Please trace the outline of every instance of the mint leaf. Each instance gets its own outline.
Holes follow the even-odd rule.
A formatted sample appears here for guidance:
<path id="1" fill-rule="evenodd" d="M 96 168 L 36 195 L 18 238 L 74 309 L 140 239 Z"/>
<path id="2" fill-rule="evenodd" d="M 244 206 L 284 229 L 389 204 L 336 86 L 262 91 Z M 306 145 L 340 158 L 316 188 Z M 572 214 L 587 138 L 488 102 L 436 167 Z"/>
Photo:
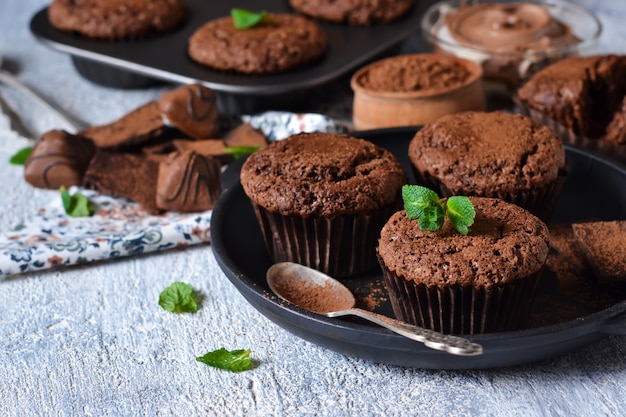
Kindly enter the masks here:
<path id="1" fill-rule="evenodd" d="M 475 216 L 475 208 L 469 198 L 462 196 L 453 196 L 448 199 L 446 204 L 447 208 L 446 213 L 450 221 L 457 231 L 463 235 L 467 235 L 469 231 L 469 227 L 473 224 Z"/>
<path id="2" fill-rule="evenodd" d="M 433 231 L 438 230 L 442 227 L 445 220 L 445 211 L 439 202 L 437 204 L 425 208 L 422 213 L 418 219 L 418 224 L 420 228 L 425 231 Z"/>
<path id="3" fill-rule="evenodd" d="M 87 197 L 78 191 L 71 196 L 63 185 L 60 188 L 61 197 L 66 214 L 72 217 L 87 217 L 94 213 Z"/>
<path id="4" fill-rule="evenodd" d="M 268 15 L 268 11 L 262 11 L 258 13 L 243 9 L 237 8 L 233 8 L 231 11 L 231 16 L 234 22 L 235 28 L 240 30 L 247 29 L 254 27 L 261 23 Z"/>
<path id="5" fill-rule="evenodd" d="M 404 202 L 404 207 L 410 219 L 423 218 L 425 215 L 429 217 L 428 223 L 437 222 L 439 221 L 431 217 L 445 214 L 438 195 L 433 191 L 425 187 L 417 185 L 404 185 L 402 188 L 402 195 Z M 436 206 L 441 207 L 441 211 L 435 210 L 431 210 L 431 208 Z"/>
<path id="6" fill-rule="evenodd" d="M 410 220 L 418 219 L 418 224 L 421 230 L 426 231 L 433 231 L 438 230 L 444 225 L 446 214 L 451 223 L 460 234 L 467 235 L 470 226 L 474 223 L 475 209 L 470 199 L 463 196 L 453 196 L 448 199 L 445 208 L 440 198 L 434 191 L 422 186 L 416 185 L 404 185 L 402 188 L 402 195 L 404 202 L 404 208 Z"/>
<path id="7" fill-rule="evenodd" d="M 197 312 L 199 308 L 198 303 L 198 298 L 194 293 L 193 287 L 189 284 L 181 282 L 174 282 L 160 293 L 159 300 L 159 305 L 164 309 L 176 313 L 188 312 L 193 313 Z"/>
<path id="8" fill-rule="evenodd" d="M 248 155 L 254 152 L 260 148 L 259 146 L 226 146 L 223 150 L 227 153 L 232 154 L 235 159 L 238 159 Z"/>
<path id="9" fill-rule="evenodd" d="M 27 147 L 23 148 L 17 152 L 9 159 L 9 163 L 15 165 L 23 165 L 25 164 L 33 149 L 32 147 Z"/>
<path id="10" fill-rule="evenodd" d="M 251 369 L 253 366 L 252 360 L 250 358 L 251 349 L 243 350 L 244 349 L 229 351 L 223 348 L 210 352 L 209 352 L 202 356 L 196 358 L 197 361 L 204 363 L 210 366 L 228 370 L 235 372 L 239 372 Z"/>

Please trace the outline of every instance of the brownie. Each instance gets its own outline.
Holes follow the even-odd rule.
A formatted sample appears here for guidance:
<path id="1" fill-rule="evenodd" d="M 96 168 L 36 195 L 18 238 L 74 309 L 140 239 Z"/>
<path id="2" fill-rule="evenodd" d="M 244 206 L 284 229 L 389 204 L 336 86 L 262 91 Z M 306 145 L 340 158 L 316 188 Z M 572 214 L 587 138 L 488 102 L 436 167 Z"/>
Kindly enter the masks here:
<path id="1" fill-rule="evenodd" d="M 217 70 L 232 71 L 249 74 L 262 74 L 284 72 L 320 59 L 327 49 L 327 37 L 320 27 L 314 22 L 304 17 L 293 14 L 270 14 L 261 24 L 249 29 L 236 29 L 230 16 L 209 21 L 194 32 L 189 39 L 188 48 L 189 55 L 194 61 Z"/>
<path id="2" fill-rule="evenodd" d="M 193 138 L 200 139 L 208 139 L 216 137 L 219 130 L 219 117 L 216 96 L 212 90 L 199 84 L 191 84 L 163 93 L 158 100 L 158 104 L 159 108 L 169 123 L 184 133 Z"/>
<path id="3" fill-rule="evenodd" d="M 84 175 L 83 186 L 111 196 L 129 198 L 140 204 L 142 208 L 151 213 L 157 213 L 161 211 L 156 204 L 156 188 L 160 162 L 158 158 L 137 154 L 110 151 L 98 149 Z"/>
<path id="4" fill-rule="evenodd" d="M 442 196 L 465 195 L 500 198 L 522 206 L 545 220 L 549 219 L 566 175 L 566 159 L 562 141 L 548 128 L 527 116 L 499 112 L 465 112 L 444 116 L 426 125 L 416 133 L 409 146 L 409 156 L 415 171 L 418 183 L 434 189 Z"/>
<path id="5" fill-rule="evenodd" d="M 368 271 L 376 266 L 375 248 L 379 230 L 393 212 L 401 206 L 400 190 L 406 179 L 403 169 L 393 154 L 367 141 L 344 135 L 325 133 L 303 133 L 272 143 L 249 156 L 241 170 L 241 181 L 244 191 L 252 203 L 269 255 L 275 262 L 286 261 L 301 263 L 337 277 L 345 277 Z"/>
<path id="6" fill-rule="evenodd" d="M 290 0 L 289 3 L 297 11 L 312 17 L 326 20 L 337 23 L 347 23 L 351 25 L 367 25 L 390 22 L 399 18 L 406 14 L 413 7 L 414 0 L 381 0 L 377 1 L 365 0 Z"/>
<path id="7" fill-rule="evenodd" d="M 184 22 L 186 13 L 182 0 L 53 0 L 48 9 L 48 17 L 52 26 L 63 31 L 77 32 L 86 37 L 112 40 L 144 37 L 173 30 Z"/>
<path id="8" fill-rule="evenodd" d="M 196 152 L 190 150 L 183 152 L 175 152 L 159 164 L 156 192 L 156 204 L 160 209 L 186 212 L 193 211 L 203 211 L 212 209 L 221 193 L 220 177 L 221 173 L 221 162 L 211 157 L 204 156 Z"/>
<path id="9" fill-rule="evenodd" d="M 108 124 L 90 127 L 80 132 L 80 135 L 90 138 L 98 148 L 114 150 L 115 149 L 126 148 L 139 145 L 161 136 L 165 133 L 168 128 L 166 123 L 163 118 L 162 113 L 157 102 L 151 101 L 126 114 L 119 119 Z"/>
<path id="10" fill-rule="evenodd" d="M 607 125 L 605 138 L 607 141 L 616 145 L 626 145 L 626 94 L 618 111 L 616 111 L 611 122 Z"/>
<path id="11" fill-rule="evenodd" d="M 567 58 L 557 62 L 536 73 L 517 91 L 517 98 L 524 108 L 532 110 L 570 130 L 575 134 L 591 138 L 599 138 L 605 134 L 607 125 L 611 122 L 615 113 L 621 109 L 626 91 L 626 56 L 612 55 L 595 55 L 597 56 Z"/>
<path id="12" fill-rule="evenodd" d="M 572 225 L 575 234 L 583 249 L 589 263 L 597 280 L 603 283 L 614 283 L 626 280 L 626 221 L 606 221 L 602 222 L 596 222 L 576 223 Z"/>
<path id="13" fill-rule="evenodd" d="M 551 224 L 549 227 L 551 238 L 551 250 L 559 253 L 561 257 L 567 259 L 567 268 L 577 271 L 577 275 L 583 275 L 590 270 L 590 266 L 579 240 L 575 234 L 571 223 L 565 223 L 563 224 Z"/>
<path id="14" fill-rule="evenodd" d="M 549 251 L 549 234 L 547 226 L 538 218 L 522 208 L 499 199 L 470 197 L 475 207 L 476 216 L 468 234 L 462 235 L 446 220 L 442 228 L 436 231 L 422 231 L 417 220 L 410 220 L 404 210 L 396 212 L 382 229 L 377 250 L 385 282 L 396 317 L 406 322 L 446 333 L 459 333 L 466 334 L 513 330 L 523 328 L 529 320 L 537 284 Z"/>
<path id="15" fill-rule="evenodd" d="M 83 175 L 95 151 L 92 141 L 83 137 L 70 134 L 64 131 L 52 130 L 43 134 L 36 143 L 25 164 L 24 177 L 29 184 L 39 188 L 57 189 L 62 186 L 68 187 L 82 184 Z"/>

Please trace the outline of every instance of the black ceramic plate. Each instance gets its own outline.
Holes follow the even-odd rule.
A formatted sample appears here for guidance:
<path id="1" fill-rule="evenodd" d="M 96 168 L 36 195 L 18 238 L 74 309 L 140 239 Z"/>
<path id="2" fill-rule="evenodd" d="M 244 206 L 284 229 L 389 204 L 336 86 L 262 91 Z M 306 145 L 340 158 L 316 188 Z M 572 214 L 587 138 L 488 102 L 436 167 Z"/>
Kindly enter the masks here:
<path id="1" fill-rule="evenodd" d="M 532 326 L 526 330 L 470 336 L 470 340 L 483 344 L 484 352 L 481 356 L 461 357 L 430 349 L 371 324 L 351 319 L 322 317 L 283 302 L 271 294 L 265 280 L 265 271 L 271 264 L 252 210 L 238 180 L 241 163 L 230 165 L 224 177 L 225 192 L 218 202 L 212 216 L 211 233 L 212 247 L 219 264 L 227 276 L 249 303 L 274 322 L 303 339 L 341 353 L 387 364 L 434 369 L 478 369 L 523 364 L 565 353 L 612 334 L 626 334 L 626 300 L 624 288 L 611 289 L 593 288 L 591 292 L 602 295 L 603 302 L 590 301 L 573 316 L 570 307 L 580 304 L 579 300 L 570 299 L 545 277 L 539 289 Z M 553 223 L 564 223 L 586 220 L 626 220 L 626 169 L 580 150 L 567 147 L 569 174 L 557 207 Z M 354 133 L 394 152 L 400 159 L 411 180 L 407 151 L 408 143 L 417 129 L 401 128 Z M 368 295 L 385 293 L 379 272 L 343 280 L 355 293 L 357 299 L 364 303 Z M 381 302 L 374 306 L 375 310 L 384 314 L 392 315 L 388 302 Z M 563 306 L 571 311 L 559 313 Z"/>
<path id="2" fill-rule="evenodd" d="M 261 3 L 251 0 L 239 0 L 235 2 L 208 0 L 185 0 L 188 18 L 184 26 L 173 32 L 148 39 L 116 42 L 92 40 L 70 33 L 65 33 L 52 28 L 47 17 L 47 8 L 40 11 L 31 18 L 30 29 L 39 40 L 53 48 L 81 58 L 163 80 L 179 83 L 201 82 L 216 91 L 248 95 L 274 95 L 317 86 L 335 79 L 378 55 L 418 31 L 422 14 L 433 0 L 418 0 L 407 16 L 389 24 L 360 27 L 319 22 L 329 39 L 329 51 L 322 60 L 305 68 L 280 74 L 254 76 L 214 71 L 191 61 L 186 53 L 187 40 L 195 30 L 210 20 L 229 15 L 232 7 L 254 10 L 264 9 L 270 12 L 292 12 L 287 0 L 267 0 Z"/>

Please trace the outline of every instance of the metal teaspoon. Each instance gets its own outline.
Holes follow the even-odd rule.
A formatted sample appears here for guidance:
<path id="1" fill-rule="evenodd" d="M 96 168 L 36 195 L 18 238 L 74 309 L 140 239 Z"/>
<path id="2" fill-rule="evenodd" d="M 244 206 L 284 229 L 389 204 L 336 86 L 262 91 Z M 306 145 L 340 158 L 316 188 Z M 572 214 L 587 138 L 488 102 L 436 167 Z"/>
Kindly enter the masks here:
<path id="1" fill-rule="evenodd" d="M 329 317 L 336 317 L 348 315 L 358 316 L 384 327 L 400 335 L 419 342 L 432 349 L 445 351 L 454 355 L 467 356 L 481 355 L 483 351 L 482 346 L 461 337 L 449 335 L 411 325 L 376 313 L 354 307 L 355 299 L 350 290 L 337 280 L 323 273 L 300 264 L 287 262 L 273 264 L 266 273 L 267 282 L 271 290 L 279 297 L 306 310 Z"/>

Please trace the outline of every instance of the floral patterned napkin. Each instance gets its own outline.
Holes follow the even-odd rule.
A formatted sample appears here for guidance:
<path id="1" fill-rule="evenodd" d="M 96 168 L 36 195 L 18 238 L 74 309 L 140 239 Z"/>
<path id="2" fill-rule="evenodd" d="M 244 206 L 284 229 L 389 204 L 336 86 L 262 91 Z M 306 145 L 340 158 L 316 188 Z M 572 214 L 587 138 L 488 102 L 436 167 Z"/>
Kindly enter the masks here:
<path id="1" fill-rule="evenodd" d="M 86 195 L 96 207 L 96 214 L 85 218 L 73 218 L 66 215 L 59 194 L 51 193 L 56 196 L 50 203 L 29 215 L 8 231 L 0 231 L 0 276 L 15 274 L 61 266 L 81 264 L 200 244 L 209 242 L 211 211 L 192 213 L 168 212 L 162 215 L 151 215 L 145 212 L 134 201 L 102 195 L 77 187 L 71 187 L 70 194 L 79 191 Z M 243 121 L 251 124 L 272 140 L 280 140 L 294 133 L 315 131 L 342 132 L 347 128 L 320 114 L 298 114 L 282 112 L 268 112 L 262 114 L 242 117 Z M 0 158 L 7 162 L 12 152 L 20 148 L 16 145 L 0 147 Z M 15 140 L 15 133 L 4 131 L 5 140 L 12 135 Z M 21 179 L 24 187 L 32 187 Z"/>

